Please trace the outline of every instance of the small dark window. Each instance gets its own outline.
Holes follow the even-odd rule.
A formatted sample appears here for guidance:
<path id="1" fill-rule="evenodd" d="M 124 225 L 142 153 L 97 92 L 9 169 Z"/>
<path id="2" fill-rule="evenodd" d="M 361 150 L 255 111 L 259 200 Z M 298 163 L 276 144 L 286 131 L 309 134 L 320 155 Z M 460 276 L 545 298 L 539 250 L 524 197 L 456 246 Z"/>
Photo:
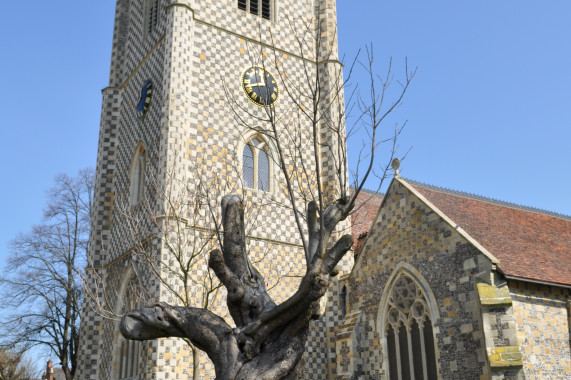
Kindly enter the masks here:
<path id="1" fill-rule="evenodd" d="M 147 31 L 149 35 L 157 28 L 159 12 L 159 0 L 148 0 L 147 5 Z"/>
<path id="2" fill-rule="evenodd" d="M 261 15 L 262 18 L 269 20 L 271 20 L 271 15 L 272 11 L 271 6 L 272 0 L 242 0 L 238 0 L 238 8 L 248 12 L 255 15 Z M 262 2 L 260 6 L 260 1 Z"/>
<path id="3" fill-rule="evenodd" d="M 413 319 L 411 326 L 411 341 L 413 356 L 413 365 L 414 369 L 415 379 L 423 379 L 423 363 L 422 344 L 420 334 L 420 330 L 419 325 L 416 319 Z"/>
<path id="4" fill-rule="evenodd" d="M 250 0 L 250 13 L 257 15 L 258 15 L 259 11 L 258 7 L 259 8 L 258 4 L 259 0 Z"/>
<path id="5" fill-rule="evenodd" d="M 347 291 L 346 286 L 343 286 L 343 287 L 340 294 L 340 305 L 342 316 L 342 318 L 345 318 L 346 314 L 346 305 Z"/>
<path id="6" fill-rule="evenodd" d="M 395 333 L 393 327 L 389 324 L 387 331 L 387 343 L 389 362 L 389 376 L 390 380 L 399 380 L 398 371 L 398 361 L 396 352 L 396 348 Z"/>
<path id="7" fill-rule="evenodd" d="M 423 330 L 427 364 L 428 376 L 428 380 L 435 380 L 438 378 L 436 364 L 436 358 L 434 346 L 434 342 L 432 324 L 429 318 L 425 322 L 425 326 Z"/>
<path id="8" fill-rule="evenodd" d="M 398 339 L 400 351 L 401 371 L 403 379 L 411 379 L 410 370 L 408 344 L 407 331 L 405 326 L 401 325 L 398 331 Z"/>
<path id="9" fill-rule="evenodd" d="M 271 8 L 270 3 L 271 5 L 271 0 L 262 0 L 262 18 L 270 20 L 271 18 Z"/>

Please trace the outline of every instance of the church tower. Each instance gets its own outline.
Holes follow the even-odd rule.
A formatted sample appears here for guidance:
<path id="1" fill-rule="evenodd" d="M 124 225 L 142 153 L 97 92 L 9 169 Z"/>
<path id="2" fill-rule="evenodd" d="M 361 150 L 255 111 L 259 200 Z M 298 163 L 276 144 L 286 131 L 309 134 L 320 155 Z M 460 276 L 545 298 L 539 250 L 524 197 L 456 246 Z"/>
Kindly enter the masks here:
<path id="1" fill-rule="evenodd" d="M 167 226 L 181 222 L 196 240 L 184 241 L 189 246 L 201 245 L 206 236 L 216 239 L 215 217 L 201 209 L 193 216 L 171 214 L 185 209 L 184 199 L 190 193 L 201 193 L 207 205 L 219 202 L 220 196 L 237 192 L 255 211 L 256 218 L 247 232 L 252 260 L 265 277 L 273 299 L 280 303 L 296 290 L 304 268 L 304 255 L 294 215 L 287 206 L 286 193 L 293 191 L 299 194 L 299 208 L 305 209 L 305 199 L 313 192 L 311 175 L 318 173 L 330 200 L 339 195 L 339 188 L 346 185 L 345 157 L 330 147 L 344 145 L 342 66 L 337 60 L 336 0 L 117 0 L 109 84 L 102 92 L 103 96 L 97 163 L 95 198 L 80 336 L 78 380 L 155 379 L 186 379 L 193 375 L 193 353 L 183 340 L 164 339 L 139 343 L 124 340 L 119 334 L 116 316 L 143 303 L 164 302 L 177 303 L 176 292 L 181 290 L 164 269 L 173 264 L 167 233 L 157 223 Z M 315 346 L 307 361 L 315 370 L 309 378 L 327 378 L 330 349 Z M 202 353 L 198 367 L 200 378 L 214 378 L 214 371 Z M 289 188 L 280 173 L 280 166 L 292 171 L 293 186 Z M 199 279 L 209 275 L 205 265 L 199 264 L 190 273 Z M 279 141 L 273 138 L 264 120 L 273 119 Z M 314 336 L 329 341 L 326 322 Z M 200 294 L 204 294 L 204 284 L 199 284 L 196 293 L 195 306 L 201 306 Z M 317 89 L 318 98 L 312 98 L 304 88 Z M 349 257 L 343 262 L 342 271 L 347 272 L 351 265 Z M 319 134 L 312 136 L 312 123 L 317 123 Z M 318 145 L 304 144 L 313 137 L 319 140 Z M 312 120 L 310 115 L 315 108 L 320 117 Z M 317 159 L 303 163 L 303 154 Z M 304 87 L 312 79 L 318 85 Z M 149 269 L 149 256 L 156 267 Z M 133 225 L 134 218 L 145 230 Z M 280 163 L 280 152 L 286 159 Z"/>

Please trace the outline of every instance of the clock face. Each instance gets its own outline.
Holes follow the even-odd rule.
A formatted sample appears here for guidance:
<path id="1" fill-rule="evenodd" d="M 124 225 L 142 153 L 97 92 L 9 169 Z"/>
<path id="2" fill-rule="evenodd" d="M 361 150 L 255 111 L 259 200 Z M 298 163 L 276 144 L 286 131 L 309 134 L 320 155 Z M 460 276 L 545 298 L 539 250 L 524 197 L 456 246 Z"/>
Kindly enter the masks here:
<path id="1" fill-rule="evenodd" d="M 142 87 L 141 94 L 137 107 L 137 115 L 139 119 L 143 119 L 149 110 L 152 97 L 152 80 L 147 80 Z"/>
<path id="2" fill-rule="evenodd" d="M 260 67 L 256 66 L 253 66 L 245 70 L 245 71 L 242 75 L 241 84 L 244 91 L 249 100 L 255 104 L 261 107 L 273 106 L 277 102 L 279 95 L 279 89 L 276 81 L 272 74 Z"/>

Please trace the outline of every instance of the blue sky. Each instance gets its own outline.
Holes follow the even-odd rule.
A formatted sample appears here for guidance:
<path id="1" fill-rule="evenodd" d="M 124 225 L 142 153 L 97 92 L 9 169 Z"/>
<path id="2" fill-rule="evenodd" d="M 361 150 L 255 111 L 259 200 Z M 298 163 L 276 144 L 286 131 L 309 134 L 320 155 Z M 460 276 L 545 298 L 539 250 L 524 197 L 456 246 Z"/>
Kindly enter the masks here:
<path id="1" fill-rule="evenodd" d="M 400 143 L 402 150 L 413 148 L 401 168 L 402 176 L 429 183 L 571 215 L 571 151 L 569 147 L 571 139 L 571 26 L 569 19 L 571 4 L 568 0 L 543 1 L 424 1 L 338 0 L 340 51 L 347 57 L 353 56 L 359 47 L 373 42 L 378 73 L 383 73 L 391 56 L 397 79 L 407 56 L 410 68 L 418 66 L 418 72 L 403 105 L 396 114 L 396 120 L 409 121 Z M 0 198 L 4 200 L 0 233 L 0 261 L 6 256 L 9 241 L 20 231 L 27 231 L 31 225 L 40 221 L 45 200 L 45 190 L 52 186 L 52 178 L 61 171 L 72 175 L 82 168 L 95 165 L 101 102 L 100 90 L 107 85 L 115 2 L 111 0 L 85 1 L 49 1 L 31 0 L 24 3 L 8 2 L 2 5 L 4 17 L 0 30 L 3 52 L 0 66 L 3 72 L 0 105 L 3 137 L 0 141 L 0 158 L 3 176 Z"/>
<path id="2" fill-rule="evenodd" d="M 409 121 L 400 142 L 401 148 L 413 147 L 400 169 L 403 176 L 436 185 L 571 215 L 571 148 L 571 48 L 570 1 L 440 1 L 388 1 L 370 0 L 358 2 L 338 0 L 339 38 L 341 49 L 349 56 L 366 43 L 373 42 L 378 71 L 383 72 L 389 59 L 393 56 L 393 68 L 401 70 L 406 56 L 410 66 L 418 66 L 418 72 L 397 117 Z"/>

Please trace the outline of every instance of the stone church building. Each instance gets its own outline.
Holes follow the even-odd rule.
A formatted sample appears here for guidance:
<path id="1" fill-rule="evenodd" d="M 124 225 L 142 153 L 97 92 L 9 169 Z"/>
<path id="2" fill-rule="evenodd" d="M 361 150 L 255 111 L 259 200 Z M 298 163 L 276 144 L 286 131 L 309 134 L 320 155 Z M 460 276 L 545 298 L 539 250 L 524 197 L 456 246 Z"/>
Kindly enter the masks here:
<path id="1" fill-rule="evenodd" d="M 158 301 L 175 303 L 177 285 L 170 271 L 172 248 L 167 242 L 170 210 L 180 210 L 185 190 L 215 192 L 215 187 L 240 194 L 249 204 L 259 204 L 264 220 L 247 231 L 251 258 L 268 282 L 271 297 L 280 303 L 295 291 L 304 272 L 303 248 L 292 213 L 276 207 L 287 201 L 276 158 L 277 145 L 256 123 L 267 115 L 268 108 L 284 111 L 287 121 L 299 127 L 299 140 L 311 138 L 311 126 L 295 110 L 299 105 L 285 93 L 286 83 L 303 83 L 308 73 L 317 80 L 323 93 L 333 97 L 322 102 L 343 102 L 343 94 L 334 91 L 342 77 L 342 64 L 338 62 L 336 0 L 117 0 L 109 82 L 103 93 L 92 227 L 80 334 L 78 380 L 189 379 L 194 371 L 193 351 L 181 339 L 164 339 L 141 342 L 127 341 L 119 334 L 117 317 L 128 310 Z M 361 195 L 368 200 L 351 219 L 356 243 L 355 252 L 341 262 L 339 275 L 324 298 L 324 315 L 313 324 L 305 355 L 306 379 L 562 379 L 571 377 L 570 326 L 571 269 L 571 218 L 405 181 L 397 173 L 384 197 Z M 209 219 L 194 220 L 181 216 L 188 242 L 212 249 L 215 228 Z M 314 153 L 310 147 L 307 153 L 316 156 L 331 201 L 335 199 L 338 156 L 326 149 Z M 191 303 L 214 302 L 202 281 L 209 276 L 204 262 L 192 268 Z M 320 31 L 319 43 L 299 46 L 296 33 L 303 29 Z M 199 378 L 214 379 L 213 371 L 204 354 L 195 356 Z M 328 127 L 319 125 L 319 138 L 324 146 L 337 142 Z M 152 270 L 140 260 L 147 253 L 161 264 Z M 295 155 L 286 157 L 286 167 L 300 167 Z M 331 109 L 318 109 L 328 120 L 339 116 Z M 311 191 L 300 180 L 299 193 Z M 315 165 L 305 169 L 315 173 Z"/>
<path id="2" fill-rule="evenodd" d="M 344 301 L 344 316 L 336 331 L 335 341 L 337 378 L 348 379 L 567 379 L 571 377 L 570 327 L 571 287 L 571 217 L 404 180 L 397 175 L 393 180 L 384 198 L 376 197 L 377 205 L 362 210 L 368 215 L 356 216 L 356 231 L 369 231 L 359 234 L 355 266 L 339 285 L 338 293 Z"/>

